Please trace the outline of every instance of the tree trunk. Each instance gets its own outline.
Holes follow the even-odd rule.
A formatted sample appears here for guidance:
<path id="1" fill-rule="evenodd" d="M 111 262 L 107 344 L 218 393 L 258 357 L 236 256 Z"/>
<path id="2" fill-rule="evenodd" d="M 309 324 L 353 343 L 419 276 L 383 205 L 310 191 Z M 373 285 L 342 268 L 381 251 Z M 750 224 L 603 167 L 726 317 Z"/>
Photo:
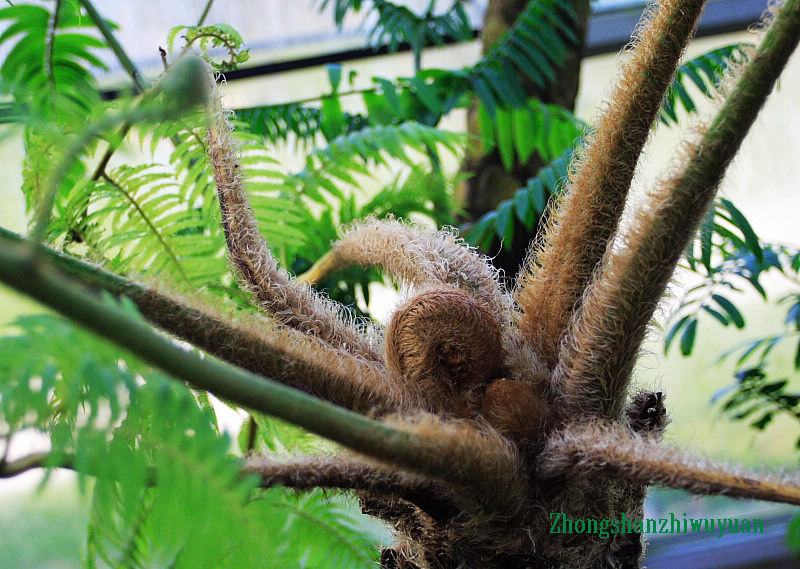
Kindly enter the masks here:
<path id="1" fill-rule="evenodd" d="M 546 164 L 538 154 L 534 153 L 527 163 L 516 163 L 510 172 L 504 169 L 497 148 L 485 155 L 477 147 L 468 149 L 462 169 L 473 174 L 457 188 L 457 198 L 465 213 L 464 222 L 475 220 L 485 213 L 496 208 L 501 201 L 509 198 Z M 568 0 L 575 15 L 574 29 L 580 41 L 577 45 L 568 43 L 569 52 L 557 74 L 558 81 L 550 84 L 543 90 L 528 81 L 522 82 L 528 97 L 537 98 L 546 103 L 556 104 L 573 111 L 579 85 L 579 77 L 590 11 L 590 0 Z M 482 50 L 483 55 L 510 29 L 528 4 L 527 0 L 489 0 L 483 23 Z M 518 222 L 514 232 L 514 243 L 505 243 L 498 255 L 499 243 L 486 253 L 492 255 L 495 265 L 503 269 L 508 276 L 514 276 L 521 264 L 528 245 L 538 231 L 538 226 L 531 232 Z M 477 118 L 477 100 L 468 113 L 468 130 L 471 136 L 480 136 Z"/>

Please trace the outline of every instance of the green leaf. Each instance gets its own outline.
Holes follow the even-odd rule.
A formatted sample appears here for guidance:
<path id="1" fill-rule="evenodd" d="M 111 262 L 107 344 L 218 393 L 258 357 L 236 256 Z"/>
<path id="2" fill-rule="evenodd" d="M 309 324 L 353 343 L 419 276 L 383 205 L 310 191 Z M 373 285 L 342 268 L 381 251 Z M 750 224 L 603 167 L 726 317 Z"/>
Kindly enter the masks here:
<path id="1" fill-rule="evenodd" d="M 493 93 L 489 88 L 484 79 L 480 77 L 474 77 L 472 84 L 474 89 L 489 116 L 493 119 L 496 115 L 496 111 L 498 104 Z"/>
<path id="2" fill-rule="evenodd" d="M 707 305 L 703 305 L 702 309 L 711 315 L 724 326 L 728 326 L 730 324 L 730 320 L 725 316 L 719 312 L 713 309 Z"/>
<path id="3" fill-rule="evenodd" d="M 755 428 L 757 430 L 764 430 L 769 423 L 771 422 L 774 417 L 774 413 L 770 411 L 771 412 L 767 412 L 763 415 L 758 420 L 751 423 L 751 427 Z"/>
<path id="4" fill-rule="evenodd" d="M 796 514 L 792 519 L 787 528 L 786 537 L 786 543 L 793 552 L 800 553 L 800 514 Z M 800 437 L 795 445 L 796 449 L 800 449 Z"/>
<path id="5" fill-rule="evenodd" d="M 688 320 L 683 330 L 680 343 L 680 350 L 682 355 L 687 356 L 692 352 L 695 344 L 697 327 L 697 321 L 696 317 L 692 316 Z"/>
<path id="6" fill-rule="evenodd" d="M 712 298 L 728 315 L 738 329 L 744 328 L 745 322 L 739 310 L 735 306 L 735 305 L 726 298 L 713 293 Z"/>
<path id="7" fill-rule="evenodd" d="M 725 71 L 732 61 L 740 59 L 746 44 L 731 44 L 711 51 L 694 58 L 680 66 L 676 72 L 674 80 L 665 100 L 660 119 L 664 123 L 669 125 L 678 122 L 676 107 L 676 100 L 681 102 L 682 106 L 689 112 L 694 112 L 696 104 L 685 87 L 688 79 L 705 97 L 712 97 L 724 76 Z"/>
<path id="8" fill-rule="evenodd" d="M 516 191 L 513 200 L 514 203 L 516 216 L 529 232 L 533 231 L 537 220 L 534 209 L 530 207 L 529 198 L 525 192 L 521 191 Z"/>
<path id="9" fill-rule="evenodd" d="M 504 236 L 503 246 L 509 248 L 510 248 L 513 241 L 514 227 L 514 211 L 513 202 L 507 200 L 503 202 L 497 210 L 497 215 L 495 218 L 495 225 L 498 235 Z"/>
<path id="10" fill-rule="evenodd" d="M 515 161 L 514 142 L 512 138 L 512 114 L 510 110 L 502 109 L 498 109 L 495 119 L 496 128 L 495 133 L 495 139 L 503 166 L 507 172 L 513 171 Z"/>
<path id="11" fill-rule="evenodd" d="M 741 231 L 748 249 L 755 257 L 758 263 L 763 264 L 764 258 L 763 249 L 761 248 L 760 241 L 745 216 L 728 200 L 724 198 L 720 198 L 720 203 L 730 215 L 736 227 Z"/>
<path id="12" fill-rule="evenodd" d="M 330 64 L 326 66 L 328 74 L 329 79 L 332 89 L 332 94 L 336 96 L 341 81 L 342 73 L 342 68 L 341 64 Z"/>
<path id="13" fill-rule="evenodd" d="M 322 98 L 322 113 L 320 126 L 323 134 L 329 142 L 341 135 L 344 129 L 344 116 L 339 98 L 329 97 Z"/>
<path id="14" fill-rule="evenodd" d="M 667 353 L 672 343 L 678 332 L 686 325 L 690 318 L 690 315 L 685 315 L 678 320 L 670 329 L 667 334 L 665 340 L 665 353 Z"/>
<path id="15" fill-rule="evenodd" d="M 511 111 L 512 121 L 511 130 L 513 138 L 513 143 L 517 153 L 520 163 L 527 163 L 536 149 L 536 141 L 533 135 L 534 127 L 534 123 L 531 110 L 528 108 L 516 109 Z"/>
<path id="16" fill-rule="evenodd" d="M 412 85 L 414 92 L 419 98 L 423 105 L 434 114 L 438 116 L 443 113 L 443 107 L 439 99 L 436 95 L 434 90 L 426 83 L 426 81 L 418 77 L 415 77 L 409 80 L 411 85 Z"/>

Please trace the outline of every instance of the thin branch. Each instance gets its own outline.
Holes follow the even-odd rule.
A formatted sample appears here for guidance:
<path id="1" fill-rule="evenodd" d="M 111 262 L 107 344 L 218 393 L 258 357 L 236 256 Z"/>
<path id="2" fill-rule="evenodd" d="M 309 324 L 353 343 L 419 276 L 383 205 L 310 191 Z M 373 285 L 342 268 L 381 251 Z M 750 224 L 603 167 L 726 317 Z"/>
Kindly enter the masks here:
<path id="1" fill-rule="evenodd" d="M 208 0 L 204 9 L 196 25 L 197 27 L 201 27 L 204 23 L 213 4 L 215 0 Z"/>
<path id="2" fill-rule="evenodd" d="M 447 423 L 435 416 L 395 419 L 390 423 L 373 420 L 262 377 L 184 349 L 156 332 L 142 320 L 114 305 L 99 300 L 56 271 L 38 250 L 37 243 L 10 244 L 0 251 L 0 280 L 18 291 L 39 301 L 104 338 L 117 344 L 181 381 L 247 408 L 282 419 L 385 463 L 438 478 L 460 489 L 460 494 L 482 508 L 512 516 L 519 511 L 526 492 L 522 464 L 511 444 L 492 430 L 479 430 L 464 422 Z"/>
<path id="3" fill-rule="evenodd" d="M 109 129 L 114 127 L 121 122 L 125 122 L 135 114 L 141 114 L 141 110 L 133 110 L 121 115 L 104 116 L 99 120 L 86 126 L 81 132 L 74 137 L 55 166 L 46 186 L 45 192 L 35 216 L 30 234 L 31 238 L 35 241 L 41 241 L 46 233 L 60 185 L 66 176 L 70 167 L 78 158 L 92 139 Z"/>
<path id="4" fill-rule="evenodd" d="M 699 494 L 721 494 L 733 497 L 753 499 L 800 505 L 800 487 L 797 476 L 762 475 L 706 460 L 659 444 L 653 439 L 632 435 L 615 426 L 596 423 L 571 428 L 559 436 L 551 438 L 539 459 L 539 477 L 548 478 L 575 475 L 578 471 L 584 475 L 601 474 L 612 479 L 643 484 L 658 484 Z"/>
<path id="5" fill-rule="evenodd" d="M 713 201 L 716 191 L 729 165 L 800 39 L 800 0 L 788 0 L 778 12 L 756 52 L 741 72 L 719 112 L 698 143 L 684 146 L 683 170 L 662 181 L 648 209 L 639 211 L 625 239 L 625 246 L 610 251 L 602 271 L 586 296 L 582 311 L 573 322 L 557 368 L 556 381 L 564 385 L 568 404 L 581 412 L 616 418 L 621 414 L 631 373 L 650 320 L 681 256 Z"/>
<path id="6" fill-rule="evenodd" d="M 80 0 L 83 5 L 123 67 L 133 79 L 138 93 L 143 93 L 149 86 L 147 80 L 141 73 L 117 40 L 107 23 L 97 11 L 90 0 Z M 114 144 L 109 145 L 97 166 L 92 176 L 92 180 L 98 180 L 104 173 L 109 161 L 133 126 L 131 122 L 126 122 L 122 126 Z M 196 26 L 201 26 L 206 18 L 214 0 L 208 0 L 204 10 Z M 172 141 L 175 146 L 180 142 L 173 137 Z"/>
<path id="7" fill-rule="evenodd" d="M 50 92 L 51 112 L 55 113 L 55 102 L 57 89 L 55 75 L 53 51 L 62 3 L 57 1 L 52 14 L 49 20 L 45 43 L 46 47 L 45 52 L 45 72 L 47 76 L 48 84 Z"/>
<path id="8" fill-rule="evenodd" d="M 31 470 L 48 467 L 55 467 L 72 469 L 74 464 L 74 458 L 70 455 L 61 455 L 61 459 L 57 465 L 52 463 L 52 457 L 51 453 L 45 452 L 33 453 L 12 461 L 4 461 L 0 462 L 0 478 L 11 478 L 25 473 Z"/>
<path id="9" fill-rule="evenodd" d="M 113 155 L 119 148 L 133 126 L 130 121 L 126 121 L 121 127 L 115 138 L 109 144 L 97 165 L 91 179 L 93 181 L 99 180 L 105 173 L 105 171 Z"/>
<path id="10" fill-rule="evenodd" d="M 150 86 L 145 78 L 138 69 L 114 35 L 110 27 L 95 8 L 90 0 L 79 0 L 93 21 L 116 56 L 122 66 L 131 77 L 136 87 L 137 93 L 143 93 Z"/>
<path id="11" fill-rule="evenodd" d="M 647 11 L 643 19 L 646 24 L 629 59 L 624 65 L 616 87 L 593 133 L 587 136 L 584 148 L 580 150 L 577 167 L 572 170 L 564 196 L 548 222 L 544 249 L 530 253 L 520 276 L 517 300 L 524 312 L 520 319 L 520 327 L 535 351 L 552 367 L 556 365 L 559 346 L 570 319 L 581 303 L 582 296 L 605 252 L 610 239 L 617 229 L 636 166 L 682 54 L 704 5 L 704 0 L 665 0 Z"/>

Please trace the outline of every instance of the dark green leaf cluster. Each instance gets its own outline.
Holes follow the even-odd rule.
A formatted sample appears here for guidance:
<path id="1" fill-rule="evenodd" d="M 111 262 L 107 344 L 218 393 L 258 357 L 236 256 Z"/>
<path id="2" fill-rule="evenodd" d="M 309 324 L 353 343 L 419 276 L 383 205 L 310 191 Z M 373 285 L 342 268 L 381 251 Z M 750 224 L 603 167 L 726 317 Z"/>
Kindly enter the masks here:
<path id="1" fill-rule="evenodd" d="M 550 198 L 559 194 L 568 175 L 569 166 L 575 150 L 570 146 L 535 177 L 529 180 L 526 186 L 516 191 L 513 198 L 504 201 L 494 210 L 482 216 L 472 225 L 464 228 L 465 238 L 470 244 L 488 249 L 494 241 L 499 241 L 509 248 L 514 236 L 514 226 L 519 221 L 530 233 L 537 227 L 546 211 Z"/>
<path id="2" fill-rule="evenodd" d="M 717 392 L 712 401 L 720 402 L 722 411 L 734 421 L 752 420 L 750 426 L 756 430 L 763 431 L 777 415 L 786 415 L 800 422 L 800 393 L 793 393 L 788 390 L 789 381 L 787 379 L 769 380 L 765 372 L 759 367 L 746 368 L 736 374 L 736 383 Z M 800 436 L 795 443 L 795 448 L 800 449 Z"/>
<path id="3" fill-rule="evenodd" d="M 527 163 L 535 153 L 545 162 L 551 162 L 573 146 L 586 127 L 585 123 L 568 111 L 557 105 L 543 103 L 536 99 L 529 99 L 525 107 L 496 109 L 495 116 L 491 117 L 483 105 L 479 106 L 478 115 L 484 154 L 497 147 L 504 168 L 511 172 L 515 163 Z"/>
<path id="4" fill-rule="evenodd" d="M 374 87 L 357 91 L 339 92 L 339 75 L 332 74 L 332 94 L 320 96 L 320 107 L 307 107 L 304 102 L 244 109 L 240 117 L 253 132 L 266 136 L 273 142 L 284 139 L 291 133 L 301 141 L 308 141 L 321 132 L 327 140 L 368 126 L 414 121 L 434 127 L 444 115 L 456 108 L 466 108 L 472 103 L 472 96 L 477 96 L 493 121 L 498 111 L 507 113 L 510 106 L 521 116 L 515 120 L 545 124 L 553 116 L 555 122 L 578 123 L 567 110 L 530 102 L 521 79 L 541 89 L 555 80 L 558 67 L 566 56 L 569 45 L 577 41 L 572 28 L 572 14 L 564 4 L 547 0 L 529 3 L 518 21 L 506 35 L 475 65 L 461 70 L 419 69 L 414 76 L 393 81 L 377 77 L 373 77 Z M 361 95 L 367 111 L 365 115 L 343 113 L 340 98 L 351 95 Z M 559 145 L 561 131 L 556 130 L 554 142 L 549 141 L 547 131 L 537 135 L 541 141 L 537 148 L 549 148 L 551 156 L 559 154 L 564 147 Z M 335 17 L 339 23 L 347 11 L 360 9 L 362 3 L 346 0 L 336 4 Z M 525 143 L 521 142 L 520 153 L 525 154 Z"/>
<path id="5" fill-rule="evenodd" d="M 800 251 L 777 245 L 762 243 L 743 214 L 728 199 L 720 198 L 709 212 L 697 236 L 687 252 L 688 268 L 703 278 L 702 282 L 689 289 L 683 297 L 674 323 L 667 334 L 666 349 L 670 347 L 676 338 L 680 338 L 680 350 L 683 355 L 691 354 L 695 346 L 699 313 L 705 313 L 724 326 L 733 325 L 737 328 L 744 328 L 746 323 L 740 311 L 729 297 L 729 293 L 743 291 L 742 285 L 746 284 L 766 300 L 767 293 L 760 281 L 761 275 L 770 270 L 782 274 L 790 280 L 794 280 L 800 267 Z M 787 314 L 787 324 L 792 319 Z"/>
<path id="6" fill-rule="evenodd" d="M 755 429 L 763 431 L 777 414 L 785 414 L 800 420 L 800 395 L 788 392 L 788 378 L 771 379 L 767 371 L 774 367 L 777 349 L 782 346 L 790 348 L 793 372 L 800 371 L 800 294 L 797 290 L 800 273 L 800 251 L 780 245 L 765 243 L 760 240 L 742 213 L 728 200 L 720 197 L 706 217 L 699 233 L 687 252 L 688 269 L 702 278 L 701 282 L 688 290 L 682 299 L 666 338 L 666 351 L 678 339 L 681 354 L 688 357 L 695 349 L 701 312 L 711 316 L 718 324 L 744 329 L 747 322 L 731 295 L 751 288 L 766 302 L 769 296 L 760 279 L 767 270 L 782 275 L 791 285 L 794 290 L 777 301 L 785 308 L 784 323 L 777 332 L 740 343 L 722 354 L 719 360 L 735 357 L 735 382 L 715 395 L 714 401 L 722 401 L 722 411 L 735 421 L 756 418 L 749 424 Z"/>
<path id="7" fill-rule="evenodd" d="M 305 106 L 301 104 L 289 104 L 254 107 L 237 110 L 236 116 L 239 123 L 246 127 L 248 131 L 264 138 L 268 143 L 275 144 L 285 140 L 292 134 L 299 144 L 307 145 L 312 144 L 319 133 L 329 133 L 339 130 L 341 134 L 348 134 L 359 130 L 368 124 L 368 119 L 364 115 L 347 113 L 343 111 L 335 112 L 339 117 L 340 124 L 338 128 L 330 126 L 322 129 L 323 111 L 320 107 Z"/>
<path id="8" fill-rule="evenodd" d="M 484 58 L 471 69 L 470 78 L 473 89 L 492 117 L 497 108 L 510 105 L 519 108 L 525 106 L 528 98 L 519 77 L 524 78 L 540 89 L 556 81 L 557 71 L 567 54 L 570 45 L 579 43 L 572 26 L 574 15 L 567 3 L 548 0 L 537 0 L 529 3 L 512 28 L 494 44 Z"/>
<path id="9" fill-rule="evenodd" d="M 743 51 L 750 44 L 732 44 L 711 51 L 689 60 L 678 68 L 673 82 L 663 106 L 660 119 L 665 124 L 669 125 L 678 123 L 678 108 L 682 107 L 688 113 L 695 112 L 696 104 L 690 95 L 687 89 L 688 84 L 694 85 L 700 93 L 709 98 L 713 97 L 731 64 L 741 60 L 743 56 Z"/>
<path id="10" fill-rule="evenodd" d="M 427 10 L 422 14 L 416 14 L 405 6 L 384 0 L 372 0 L 369 7 L 377 13 L 377 20 L 369 34 L 369 42 L 376 46 L 386 44 L 391 51 L 396 51 L 402 43 L 407 43 L 415 54 L 419 54 L 424 47 L 431 45 L 442 45 L 447 40 L 465 41 L 473 38 L 471 22 L 463 6 L 463 0 L 455 0 L 450 8 L 440 14 L 433 14 L 434 2 L 431 2 Z M 347 12 L 359 12 L 362 7 L 362 0 L 334 0 L 334 21 L 341 30 Z M 331 0 L 322 0 L 320 7 L 321 11 L 326 8 Z"/>

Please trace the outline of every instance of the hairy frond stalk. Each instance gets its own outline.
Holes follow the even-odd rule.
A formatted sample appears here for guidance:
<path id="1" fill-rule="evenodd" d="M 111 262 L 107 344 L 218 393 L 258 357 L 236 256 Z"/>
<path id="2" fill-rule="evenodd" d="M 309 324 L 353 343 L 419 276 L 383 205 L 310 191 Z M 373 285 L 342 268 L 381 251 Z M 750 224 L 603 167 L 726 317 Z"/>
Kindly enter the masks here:
<path id="1" fill-rule="evenodd" d="M 579 152 L 563 197 L 550 218 L 546 231 L 547 243 L 541 250 L 532 250 L 521 273 L 516 298 L 524 312 L 520 318 L 520 328 L 537 353 L 552 367 L 557 363 L 558 348 L 570 319 L 581 303 L 582 295 L 605 252 L 609 240 L 617 229 L 637 163 L 681 56 L 692 34 L 705 0 L 665 0 L 645 15 L 645 23 L 628 61 L 624 64 L 616 87 L 601 116 Z"/>
<path id="2" fill-rule="evenodd" d="M 233 140 L 226 114 L 216 94 L 210 107 L 211 121 L 208 133 L 208 153 L 213 168 L 222 214 L 222 220 L 229 249 L 231 261 L 247 289 L 251 291 L 258 304 L 280 322 L 316 336 L 338 349 L 347 351 L 374 362 L 380 362 L 380 356 L 373 342 L 342 319 L 340 310 L 320 297 L 306 284 L 290 280 L 286 272 L 279 268 L 252 217 L 237 156 L 239 151 Z"/>
<path id="3" fill-rule="evenodd" d="M 582 412 L 618 419 L 624 405 L 629 380 L 650 320 L 681 256 L 710 206 L 725 172 L 800 39 L 800 0 L 788 0 L 778 12 L 752 59 L 744 67 L 715 119 L 706 129 L 698 143 L 685 144 L 680 162 L 686 165 L 678 173 L 664 180 L 650 198 L 650 207 L 639 210 L 625 238 L 624 246 L 609 252 L 602 270 L 589 290 L 582 307 L 571 327 L 556 372 L 556 380 L 564 384 L 567 403 Z"/>
<path id="4" fill-rule="evenodd" d="M 631 435 L 617 426 L 597 423 L 572 427 L 550 440 L 540 459 L 539 475 L 545 478 L 557 477 L 569 472 L 597 473 L 612 479 L 622 479 L 643 484 L 658 484 L 699 494 L 721 494 L 733 497 L 762 500 L 800 505 L 800 480 L 796 477 L 753 473 L 743 469 L 715 463 L 660 444 L 655 440 Z"/>

